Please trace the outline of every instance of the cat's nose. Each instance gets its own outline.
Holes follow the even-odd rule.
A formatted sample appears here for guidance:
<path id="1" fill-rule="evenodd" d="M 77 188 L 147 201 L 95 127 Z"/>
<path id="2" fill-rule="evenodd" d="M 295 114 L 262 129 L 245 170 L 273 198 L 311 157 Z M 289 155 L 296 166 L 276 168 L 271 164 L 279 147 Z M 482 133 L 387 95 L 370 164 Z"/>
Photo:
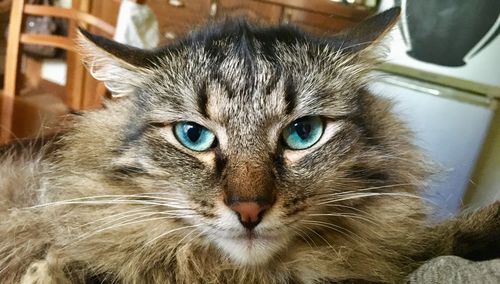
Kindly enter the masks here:
<path id="1" fill-rule="evenodd" d="M 269 204 L 263 204 L 255 202 L 238 202 L 230 206 L 231 209 L 237 213 L 240 223 L 247 229 L 251 230 L 257 226 L 261 222 L 264 211 L 271 207 Z"/>

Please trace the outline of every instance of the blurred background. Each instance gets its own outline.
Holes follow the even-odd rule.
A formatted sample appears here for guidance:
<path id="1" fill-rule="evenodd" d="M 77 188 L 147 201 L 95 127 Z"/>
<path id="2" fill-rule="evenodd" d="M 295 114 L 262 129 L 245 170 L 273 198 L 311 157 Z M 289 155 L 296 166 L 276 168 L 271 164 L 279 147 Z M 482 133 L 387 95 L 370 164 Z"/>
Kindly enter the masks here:
<path id="1" fill-rule="evenodd" d="M 379 11 L 395 6 L 402 6 L 402 20 L 391 32 L 385 43 L 390 49 L 386 62 L 377 70 L 378 78 L 370 87 L 375 94 L 392 98 L 396 103 L 396 110 L 416 133 L 415 143 L 438 165 L 440 170 L 429 183 L 426 196 L 439 206 L 438 217 L 445 218 L 455 214 L 464 208 L 477 208 L 500 199 L 500 116 L 497 110 L 497 101 L 500 97 L 500 0 L 225 0 L 0 0 L 0 126 L 0 143 L 7 143 L 15 139 L 49 135 L 64 125 L 67 119 L 64 115 L 100 108 L 103 97 L 111 97 L 104 85 L 92 79 L 80 62 L 75 43 L 76 27 L 80 26 L 123 43 L 143 48 L 152 48 L 175 41 L 193 28 L 227 16 L 244 16 L 264 23 L 296 25 L 316 34 L 329 35 L 350 27 Z"/>

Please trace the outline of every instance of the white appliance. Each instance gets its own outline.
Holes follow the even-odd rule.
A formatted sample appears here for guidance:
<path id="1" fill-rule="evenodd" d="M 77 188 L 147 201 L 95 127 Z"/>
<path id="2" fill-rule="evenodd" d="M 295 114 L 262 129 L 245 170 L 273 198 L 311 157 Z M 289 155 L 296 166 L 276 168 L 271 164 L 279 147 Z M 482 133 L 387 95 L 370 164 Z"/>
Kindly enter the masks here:
<path id="1" fill-rule="evenodd" d="M 471 183 L 470 178 L 495 111 L 496 99 L 500 97 L 500 0 L 463 0 L 459 1 L 445 0 L 382 0 L 379 10 L 385 10 L 398 4 L 402 6 L 403 13 L 401 22 L 388 37 L 387 44 L 390 49 L 386 63 L 380 69 L 391 74 L 373 84 L 372 89 L 376 94 L 393 98 L 396 103 L 396 109 L 416 134 L 416 144 L 435 162 L 440 166 L 440 172 L 432 179 L 430 187 L 426 195 L 439 209 L 437 217 L 443 218 L 457 213 L 461 206 L 461 201 L 467 188 Z M 469 28 L 482 28 L 480 32 L 468 32 L 474 39 L 458 38 L 462 30 L 445 28 L 448 19 L 458 19 L 468 22 Z M 488 8 L 497 18 L 488 18 L 483 14 L 478 17 L 452 13 L 463 13 L 468 10 L 474 15 Z M 437 39 L 447 39 L 438 43 Z M 453 37 L 457 38 L 457 42 L 453 42 Z"/>
<path id="2" fill-rule="evenodd" d="M 400 22 L 390 33 L 387 41 L 390 51 L 384 69 L 394 72 L 436 83 L 489 96 L 500 98 L 500 0 L 382 0 L 379 9 L 384 10 L 399 4 L 403 7 Z"/>
<path id="3" fill-rule="evenodd" d="M 422 149 L 427 156 L 436 164 L 438 172 L 433 176 L 425 196 L 437 207 L 436 218 L 440 219 L 456 214 L 460 208 L 462 198 L 470 182 L 470 178 L 494 113 L 495 101 L 487 98 L 478 96 L 462 91 L 399 76 L 388 75 L 371 86 L 372 91 L 378 95 L 391 98 L 395 103 L 395 110 L 414 132 L 416 139 L 414 143 Z"/>

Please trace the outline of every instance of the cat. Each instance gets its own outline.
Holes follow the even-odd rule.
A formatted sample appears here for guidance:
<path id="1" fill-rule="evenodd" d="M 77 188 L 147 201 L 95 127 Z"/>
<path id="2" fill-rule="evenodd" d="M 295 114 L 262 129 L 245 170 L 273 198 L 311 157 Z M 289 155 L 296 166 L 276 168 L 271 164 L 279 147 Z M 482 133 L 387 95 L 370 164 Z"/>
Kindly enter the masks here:
<path id="1" fill-rule="evenodd" d="M 119 100 L 107 101 L 103 109 L 76 116 L 72 125 L 57 135 L 40 143 L 4 146 L 0 166 L 0 283 L 338 283 L 343 281 L 397 283 L 426 260 L 438 255 L 453 254 L 473 259 L 498 257 L 499 203 L 437 225 L 427 222 L 428 206 L 420 194 L 431 171 L 428 163 L 412 143 L 411 133 L 391 110 L 391 103 L 370 93 L 371 70 L 382 58 L 384 48 L 381 40 L 398 20 L 400 8 L 393 8 L 370 18 L 349 30 L 323 37 L 311 35 L 291 26 L 264 26 L 241 20 L 233 20 L 212 24 L 170 45 L 153 50 L 139 50 L 80 30 L 84 61 L 92 75 L 103 81 Z"/>

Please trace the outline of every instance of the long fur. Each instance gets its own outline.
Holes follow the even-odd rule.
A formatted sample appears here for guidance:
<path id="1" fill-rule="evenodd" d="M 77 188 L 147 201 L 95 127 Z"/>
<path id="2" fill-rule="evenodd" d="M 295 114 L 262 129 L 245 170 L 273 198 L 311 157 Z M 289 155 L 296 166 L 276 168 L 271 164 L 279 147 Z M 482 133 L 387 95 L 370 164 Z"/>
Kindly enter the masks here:
<path id="1" fill-rule="evenodd" d="M 322 40 L 288 27 L 261 28 L 242 22 L 223 23 L 194 34 L 174 45 L 148 53 L 143 65 L 136 59 L 127 61 L 126 52 L 105 50 L 114 44 L 100 39 L 83 39 L 92 72 L 127 98 L 108 103 L 104 109 L 84 114 L 67 131 L 40 146 L 4 147 L 0 161 L 0 283 L 236 283 L 306 283 L 352 281 L 397 283 L 426 260 L 438 255 L 451 254 L 480 259 L 497 246 L 499 214 L 499 202 L 483 210 L 437 225 L 427 224 L 427 206 L 420 193 L 430 172 L 425 160 L 411 142 L 411 134 L 391 111 L 392 104 L 366 91 L 370 69 L 378 59 L 378 47 L 367 45 L 367 40 L 374 41 L 373 28 L 382 35 L 394 20 L 385 15 L 384 25 L 376 27 L 371 20 L 369 36 L 363 37 L 363 29 L 355 29 L 348 42 L 345 35 Z M 270 179 L 276 200 L 247 240 L 239 236 L 249 233 L 241 226 L 235 213 L 223 204 L 223 195 L 237 189 L 227 185 L 248 186 L 257 191 Z M 298 118 L 313 115 L 323 116 L 327 129 L 316 145 L 304 151 L 293 151 L 282 146 L 281 130 Z M 212 130 L 218 138 L 218 147 L 205 153 L 190 151 L 177 142 L 171 128 L 177 121 L 196 121 Z"/>

